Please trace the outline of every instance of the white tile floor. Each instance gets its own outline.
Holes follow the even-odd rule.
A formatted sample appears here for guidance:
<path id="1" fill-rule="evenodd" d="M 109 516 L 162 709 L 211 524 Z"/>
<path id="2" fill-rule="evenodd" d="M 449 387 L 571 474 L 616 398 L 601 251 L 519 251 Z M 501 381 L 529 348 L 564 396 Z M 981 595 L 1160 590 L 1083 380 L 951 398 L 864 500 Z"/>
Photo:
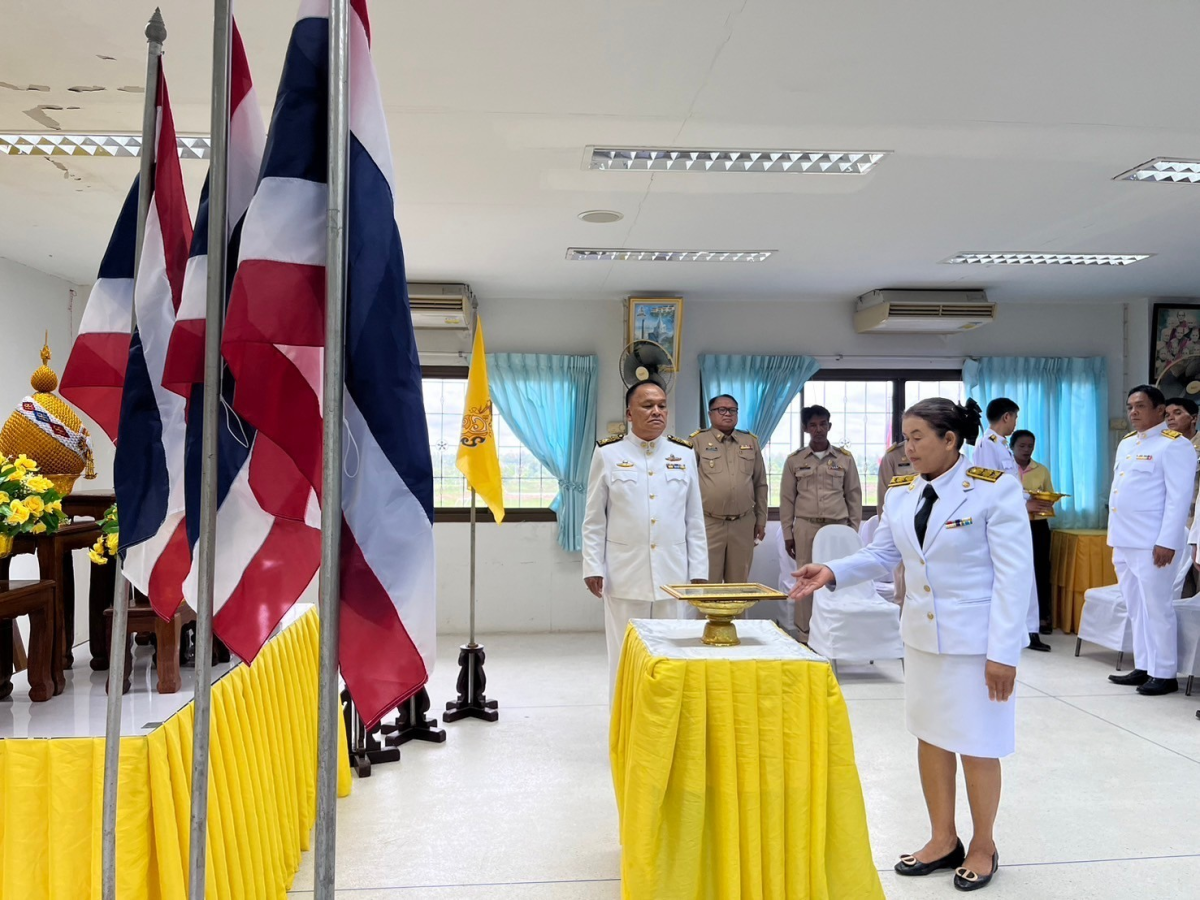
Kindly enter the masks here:
<path id="1" fill-rule="evenodd" d="M 370 780 L 356 780 L 353 795 L 339 804 L 338 896 L 351 900 L 512 900 L 615 900 L 620 894 L 616 815 L 608 766 L 604 640 L 601 633 L 487 637 L 489 694 L 500 701 L 501 717 L 496 725 L 470 721 L 450 725 L 444 745 L 409 744 L 400 763 L 378 766 Z M 1095 650 L 1073 658 L 1074 639 L 1055 634 L 1052 654 L 1025 653 L 1019 671 L 1018 752 L 1005 766 L 1005 793 L 997 828 L 1002 870 L 984 895 L 993 899 L 1167 900 L 1200 897 L 1200 723 L 1194 716 L 1200 697 L 1144 698 L 1107 683 L 1116 655 Z M 901 671 L 897 662 L 872 666 L 842 666 L 840 679 L 850 708 L 876 863 L 891 899 L 957 896 L 946 874 L 903 880 L 890 872 L 896 856 L 925 842 L 927 823 L 916 774 L 914 739 L 904 730 Z M 453 698 L 458 640 L 443 637 L 431 691 L 436 710 Z M 292 896 L 312 897 L 312 858 L 306 853 Z M 970 835 L 964 795 L 960 801 L 960 828 Z"/>

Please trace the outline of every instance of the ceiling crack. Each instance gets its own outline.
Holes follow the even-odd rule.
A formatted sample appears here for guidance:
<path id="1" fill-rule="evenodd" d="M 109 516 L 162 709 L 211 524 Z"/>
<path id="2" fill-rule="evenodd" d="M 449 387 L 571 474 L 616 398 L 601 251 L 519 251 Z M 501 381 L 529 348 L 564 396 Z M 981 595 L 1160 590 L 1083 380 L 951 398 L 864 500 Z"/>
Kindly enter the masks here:
<path id="1" fill-rule="evenodd" d="M 715 51 L 710 62 L 708 69 L 697 88 L 676 134 L 674 141 L 678 141 L 684 129 L 692 117 L 696 105 L 701 95 L 707 86 L 717 63 L 733 35 L 737 20 L 748 5 L 749 0 L 742 0 L 740 7 L 728 15 L 725 24 L 725 34 L 722 41 Z"/>

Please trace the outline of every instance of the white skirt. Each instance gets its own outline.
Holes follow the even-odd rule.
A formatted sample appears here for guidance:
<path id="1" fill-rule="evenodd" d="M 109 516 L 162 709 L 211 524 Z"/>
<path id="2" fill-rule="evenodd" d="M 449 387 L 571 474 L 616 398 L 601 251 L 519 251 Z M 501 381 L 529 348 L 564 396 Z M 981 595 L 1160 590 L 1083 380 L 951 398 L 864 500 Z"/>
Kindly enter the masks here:
<path id="1" fill-rule="evenodd" d="M 1013 754 L 1015 747 L 1015 694 L 1002 703 L 989 699 L 985 676 L 986 657 L 982 655 L 933 654 L 905 645 L 905 676 L 906 722 L 909 731 L 922 741 L 953 753 L 984 758 L 1000 758 Z"/>

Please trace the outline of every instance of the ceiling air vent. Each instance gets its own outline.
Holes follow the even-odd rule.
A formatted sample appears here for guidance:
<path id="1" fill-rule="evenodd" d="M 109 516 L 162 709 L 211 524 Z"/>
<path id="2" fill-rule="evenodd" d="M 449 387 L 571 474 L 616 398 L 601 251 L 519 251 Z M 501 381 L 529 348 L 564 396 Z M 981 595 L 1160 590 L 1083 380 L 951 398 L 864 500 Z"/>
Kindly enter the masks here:
<path id="1" fill-rule="evenodd" d="M 856 331 L 860 333 L 927 333 L 942 334 L 968 331 L 995 319 L 995 304 L 988 302 L 985 291 L 932 291 L 878 290 L 862 295 L 857 301 L 854 319 Z"/>

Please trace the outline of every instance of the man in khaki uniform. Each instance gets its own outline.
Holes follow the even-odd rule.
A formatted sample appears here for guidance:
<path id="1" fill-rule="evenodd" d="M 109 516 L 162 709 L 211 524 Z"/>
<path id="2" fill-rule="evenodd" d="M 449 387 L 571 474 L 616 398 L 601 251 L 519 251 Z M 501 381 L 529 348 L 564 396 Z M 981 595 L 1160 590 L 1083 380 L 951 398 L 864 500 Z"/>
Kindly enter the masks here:
<path id="1" fill-rule="evenodd" d="M 879 463 L 877 514 L 882 519 L 885 498 L 890 482 L 894 477 L 912 475 L 914 470 L 906 455 L 904 440 L 890 445 Z M 903 606 L 905 590 L 903 566 L 899 566 L 895 571 L 893 579 L 894 587 L 894 602 Z"/>
<path id="2" fill-rule="evenodd" d="M 832 447 L 828 439 L 831 417 L 828 410 L 819 405 L 802 409 L 802 425 L 809 438 L 809 445 L 789 455 L 781 477 L 780 519 L 786 550 L 799 568 L 812 562 L 812 544 L 818 530 L 826 525 L 843 523 L 858 531 L 862 514 L 860 477 L 853 456 L 845 449 Z M 803 641 L 807 642 L 813 602 L 810 596 L 796 602 L 795 621 Z"/>
<path id="3" fill-rule="evenodd" d="M 708 430 L 699 430 L 691 435 L 696 456 L 708 542 L 710 582 L 745 583 L 748 579 L 756 543 L 764 538 L 768 511 L 768 488 L 764 461 L 757 437 L 751 433 L 737 430 L 738 403 L 731 395 L 720 395 L 711 400 L 708 408 L 711 426 Z"/>

